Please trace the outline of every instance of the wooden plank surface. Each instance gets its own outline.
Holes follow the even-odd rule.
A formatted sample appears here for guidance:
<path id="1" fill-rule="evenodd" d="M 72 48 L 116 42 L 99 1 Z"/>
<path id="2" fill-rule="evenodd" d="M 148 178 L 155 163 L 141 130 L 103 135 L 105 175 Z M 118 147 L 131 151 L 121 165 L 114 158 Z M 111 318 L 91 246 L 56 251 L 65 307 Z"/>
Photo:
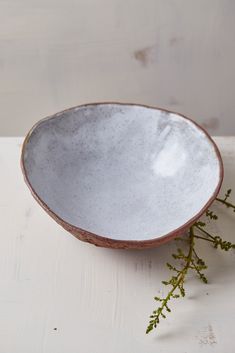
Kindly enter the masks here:
<path id="1" fill-rule="evenodd" d="M 22 143 L 22 138 L 0 138 L 0 162 L 1 166 L 0 181 L 1 194 L 0 203 L 0 219 L 1 223 L 0 244 L 0 353 L 125 353 L 173 352 L 178 353 L 210 352 L 227 353 L 235 350 L 234 338 L 235 304 L 233 299 L 235 288 L 235 252 L 225 253 L 215 250 L 206 244 L 198 244 L 198 250 L 208 263 L 209 268 L 207 272 L 209 284 L 203 284 L 193 277 L 186 283 L 187 297 L 174 303 L 173 311 L 159 327 L 158 331 L 145 335 L 148 316 L 154 307 L 153 296 L 165 292 L 160 280 L 168 278 L 169 272 L 165 269 L 165 265 L 176 246 L 174 241 L 158 248 L 142 251 L 111 250 L 100 248 L 78 241 L 58 225 L 37 205 L 24 184 L 19 165 L 20 148 Z M 226 138 L 215 138 L 222 153 L 225 166 L 225 176 L 223 191 L 230 186 L 234 189 L 233 201 L 235 201 L 235 137 Z M 217 228 L 228 239 L 235 241 L 234 233 L 235 215 L 219 206 L 215 207 L 220 217 Z"/>

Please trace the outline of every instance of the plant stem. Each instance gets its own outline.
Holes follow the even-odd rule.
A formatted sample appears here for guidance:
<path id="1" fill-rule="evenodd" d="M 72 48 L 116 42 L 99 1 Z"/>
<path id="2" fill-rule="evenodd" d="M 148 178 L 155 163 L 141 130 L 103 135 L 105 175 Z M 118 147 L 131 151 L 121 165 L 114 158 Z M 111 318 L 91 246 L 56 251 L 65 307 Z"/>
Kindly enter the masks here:
<path id="1" fill-rule="evenodd" d="M 194 226 L 190 227 L 189 246 L 189 251 L 187 256 L 187 260 L 185 266 L 181 272 L 177 275 L 177 281 L 163 302 L 162 308 L 163 307 L 164 307 L 167 302 L 168 301 L 175 290 L 184 279 L 190 266 L 191 261 L 192 259 L 192 255 L 194 248 L 194 236 L 195 238 L 193 227 Z"/>
<path id="2" fill-rule="evenodd" d="M 214 237 L 209 233 L 201 227 L 197 225 L 194 226 L 197 228 L 202 232 L 208 236 L 212 239 L 214 240 Z"/>
<path id="3" fill-rule="evenodd" d="M 194 231 L 194 226 L 190 226 L 189 245 L 189 249 L 188 254 L 186 258 L 186 262 L 184 268 L 178 273 L 176 277 L 176 281 L 172 288 L 168 293 L 166 297 L 162 300 L 162 304 L 154 320 L 155 322 L 151 324 L 147 327 L 146 333 L 149 333 L 153 328 L 159 322 L 159 318 L 162 314 L 162 313 L 165 308 L 168 309 L 167 305 L 169 300 L 170 300 L 173 295 L 174 291 L 178 288 L 181 288 L 184 282 L 184 280 L 189 268 L 191 268 L 190 264 L 191 265 L 194 248 L 194 236 L 195 238 Z"/>
<path id="4" fill-rule="evenodd" d="M 194 235 L 195 238 L 204 240 L 214 243 L 214 240 L 203 237 L 196 235 Z"/>
<path id="5" fill-rule="evenodd" d="M 235 205 L 234 205 L 231 203 L 225 200 L 220 198 L 216 198 L 216 201 L 220 202 L 227 206 L 228 207 L 230 207 L 234 209 L 235 212 Z"/>
<path id="6" fill-rule="evenodd" d="M 195 256 L 199 261 L 200 259 L 196 252 L 194 248 L 193 247 L 193 252 Z M 196 237 L 195 234 L 194 237 Z"/>
<path id="7" fill-rule="evenodd" d="M 187 270 L 189 266 L 192 258 L 192 255 L 194 247 L 194 235 L 195 237 L 194 230 L 194 226 L 191 226 L 190 228 L 189 243 L 189 252 L 187 258 L 187 264 L 186 262 Z"/>

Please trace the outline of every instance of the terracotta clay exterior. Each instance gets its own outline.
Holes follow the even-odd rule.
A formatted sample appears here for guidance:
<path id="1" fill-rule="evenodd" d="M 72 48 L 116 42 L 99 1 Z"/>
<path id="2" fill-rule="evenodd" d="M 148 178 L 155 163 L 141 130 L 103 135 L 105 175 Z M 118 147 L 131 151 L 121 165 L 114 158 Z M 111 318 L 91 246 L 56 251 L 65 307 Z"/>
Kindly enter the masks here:
<path id="1" fill-rule="evenodd" d="M 189 229 L 192 224 L 205 212 L 214 200 L 219 192 L 223 179 L 224 172 L 222 160 L 220 153 L 216 145 L 208 133 L 199 125 L 192 120 L 181 114 L 164 109 L 150 106 L 130 103 L 104 102 L 100 102 L 96 103 L 91 103 L 68 109 L 62 112 L 68 112 L 75 108 L 103 104 L 107 104 L 130 105 L 160 110 L 163 112 L 176 114 L 190 121 L 200 129 L 203 131 L 209 141 L 213 144 L 219 163 L 220 169 L 219 182 L 214 192 L 204 207 L 192 218 L 189 221 L 173 231 L 163 236 L 147 240 L 142 240 L 138 241 L 132 240 L 117 240 L 101 236 L 72 225 L 65 221 L 52 211 L 38 195 L 31 184 L 28 178 L 24 162 L 24 157 L 25 149 L 32 131 L 34 130 L 41 121 L 49 119 L 50 117 L 43 119 L 38 123 L 35 124 L 29 132 L 26 137 L 23 144 L 21 156 L 21 166 L 25 182 L 29 188 L 33 196 L 36 200 L 49 215 L 66 230 L 80 240 L 91 243 L 97 246 L 119 249 L 144 249 L 158 246 L 182 234 Z"/>

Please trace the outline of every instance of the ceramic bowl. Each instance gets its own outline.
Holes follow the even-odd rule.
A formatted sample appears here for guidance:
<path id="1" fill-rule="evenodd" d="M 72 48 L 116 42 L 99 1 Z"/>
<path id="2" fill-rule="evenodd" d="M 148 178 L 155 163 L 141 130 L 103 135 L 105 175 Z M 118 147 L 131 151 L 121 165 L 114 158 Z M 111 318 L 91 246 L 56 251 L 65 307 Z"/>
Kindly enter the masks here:
<path id="1" fill-rule="evenodd" d="M 30 131 L 25 139 L 22 152 L 21 163 L 25 180 L 33 195 L 46 212 L 67 230 L 81 240 L 100 246 L 116 248 L 144 248 L 156 246 L 181 234 L 190 227 L 210 205 L 219 191 L 223 176 L 223 169 L 221 157 L 217 147 L 210 137 L 201 127 L 191 120 L 177 113 L 151 107 L 133 104 L 109 103 L 97 103 L 74 107 L 39 121 Z"/>

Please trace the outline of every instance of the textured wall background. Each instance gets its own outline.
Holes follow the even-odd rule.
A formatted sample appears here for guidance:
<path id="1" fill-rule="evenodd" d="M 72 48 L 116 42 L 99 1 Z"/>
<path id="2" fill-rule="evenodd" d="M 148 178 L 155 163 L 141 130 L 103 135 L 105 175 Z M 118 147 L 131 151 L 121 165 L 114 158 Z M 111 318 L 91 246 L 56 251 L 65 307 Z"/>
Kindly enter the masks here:
<path id="1" fill-rule="evenodd" d="M 234 96 L 235 76 L 235 0 L 63 0 L 0 0 L 0 135 L 24 135 L 34 122 L 43 117 L 71 106 L 87 102 L 112 100 L 143 103 L 160 106 L 186 114 L 205 126 L 211 134 L 218 135 L 225 134 L 230 135 L 235 134 L 235 100 Z"/>

